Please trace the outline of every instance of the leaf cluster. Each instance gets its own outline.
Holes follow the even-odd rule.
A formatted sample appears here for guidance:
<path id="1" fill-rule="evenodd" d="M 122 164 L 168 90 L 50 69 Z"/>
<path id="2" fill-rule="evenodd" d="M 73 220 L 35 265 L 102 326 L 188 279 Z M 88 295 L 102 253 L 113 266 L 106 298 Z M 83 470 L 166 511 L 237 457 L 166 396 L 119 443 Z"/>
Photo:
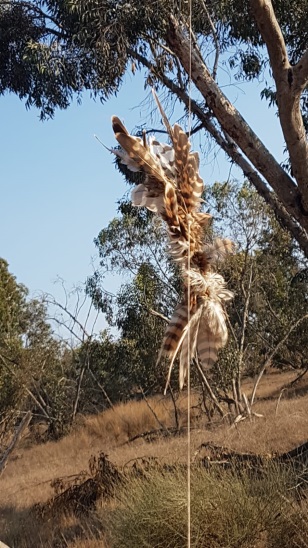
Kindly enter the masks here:
<path id="1" fill-rule="evenodd" d="M 25 99 L 27 107 L 35 106 L 40 110 L 42 118 L 52 116 L 57 108 L 66 108 L 76 93 L 79 98 L 82 90 L 89 90 L 103 100 L 116 93 L 133 59 L 135 71 L 139 64 L 136 54 L 143 56 L 151 66 L 154 55 L 156 76 L 160 72 L 175 77 L 179 76 L 179 69 L 174 57 L 163 48 L 168 31 L 170 14 L 179 19 L 187 20 L 189 14 L 188 3 L 175 0 L 171 3 L 167 0 L 145 1 L 141 3 L 137 0 L 103 0 L 99 3 L 95 0 L 29 0 L 0 0 L 0 94 L 10 91 Z M 230 68 L 237 69 L 238 78 L 258 78 L 268 64 L 258 30 L 251 16 L 248 3 L 243 4 L 238 0 L 212 0 L 205 4 L 203 0 L 193 0 L 192 5 L 192 28 L 207 48 L 213 39 L 213 26 L 222 53 L 231 48 L 235 52 L 230 59 Z M 278 0 L 275 4 L 275 11 L 285 39 L 291 61 L 295 63 L 305 50 L 308 42 L 307 19 L 308 8 L 307 0 L 293 1 Z M 156 77 L 150 68 L 147 82 L 152 86 Z M 187 86 L 187 78 L 181 75 L 181 86 Z"/>

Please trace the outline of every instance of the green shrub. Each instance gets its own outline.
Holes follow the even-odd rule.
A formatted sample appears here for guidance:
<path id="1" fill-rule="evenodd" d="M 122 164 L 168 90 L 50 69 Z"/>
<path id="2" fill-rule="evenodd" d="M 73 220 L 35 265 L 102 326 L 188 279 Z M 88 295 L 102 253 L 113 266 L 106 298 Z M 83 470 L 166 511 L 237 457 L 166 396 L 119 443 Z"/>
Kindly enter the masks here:
<path id="1" fill-rule="evenodd" d="M 290 490 L 292 476 L 282 468 L 270 466 L 261 477 L 244 472 L 239 475 L 231 471 L 209 471 L 204 468 L 193 469 L 191 476 L 191 548 L 261 548 L 308 547 L 308 527 L 304 518 L 297 507 Z M 153 471 L 142 477 L 131 479 L 122 491 L 117 494 L 117 502 L 112 510 L 104 509 L 104 521 L 111 548 L 134 548 L 138 547 L 159 548 L 184 548 L 187 544 L 187 473 L 185 469 L 180 468 L 172 472 Z"/>

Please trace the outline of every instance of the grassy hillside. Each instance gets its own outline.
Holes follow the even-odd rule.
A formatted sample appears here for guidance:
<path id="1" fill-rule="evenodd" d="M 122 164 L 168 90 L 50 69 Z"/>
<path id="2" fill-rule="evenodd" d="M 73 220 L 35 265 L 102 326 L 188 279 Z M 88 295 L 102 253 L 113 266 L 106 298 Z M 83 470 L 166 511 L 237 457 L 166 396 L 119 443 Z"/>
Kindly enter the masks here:
<path id="1" fill-rule="evenodd" d="M 180 432 L 176 435 L 166 430 L 175 427 L 174 409 L 170 399 L 158 396 L 150 401 L 129 402 L 116 407 L 96 416 L 80 417 L 74 431 L 60 441 L 34 444 L 33 432 L 29 431 L 11 458 L 0 480 L 0 539 L 11 547 L 106 547 L 162 546 L 179 548 L 186 546 L 187 452 L 187 400 L 185 392 L 178 403 Z M 195 463 L 192 472 L 192 546 L 203 548 L 252 547 L 308 546 L 307 504 L 295 487 L 298 482 L 297 471 L 270 464 L 262 476 L 244 472 L 240 474 L 231 469 L 219 471 L 196 466 L 204 457 L 201 445 L 208 442 L 242 452 L 251 452 L 269 457 L 286 451 L 308 440 L 308 381 L 305 377 L 292 387 L 284 388 L 296 377 L 294 372 L 271 372 L 262 380 L 255 409 L 264 416 L 250 422 L 246 420 L 233 427 L 226 420 L 209 422 L 199 414 L 197 393 L 192 398 L 191 460 Z M 79 484 L 87 480 L 89 486 L 98 472 L 97 463 L 88 469 L 91 456 L 104 452 L 115 466 L 120 478 L 106 497 L 105 487 L 90 511 L 81 507 L 74 513 L 66 512 L 69 506 L 59 498 L 52 502 L 56 494 L 75 484 Z M 247 394 L 252 390 L 252 382 L 246 381 L 244 389 Z M 158 438 L 153 431 L 163 430 Z M 141 436 L 147 432 L 153 432 L 148 436 Z"/>

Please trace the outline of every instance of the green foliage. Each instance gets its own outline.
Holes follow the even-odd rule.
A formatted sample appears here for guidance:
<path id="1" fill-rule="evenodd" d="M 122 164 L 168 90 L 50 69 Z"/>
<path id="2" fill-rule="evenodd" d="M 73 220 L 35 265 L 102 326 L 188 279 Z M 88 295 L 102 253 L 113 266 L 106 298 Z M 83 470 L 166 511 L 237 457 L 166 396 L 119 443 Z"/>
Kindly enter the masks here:
<path id="1" fill-rule="evenodd" d="M 1 422 L 0 435 L 4 434 L 21 412 L 31 409 L 35 417 L 44 418 L 49 425 L 49 430 L 56 436 L 62 433 L 68 421 L 68 417 L 71 413 L 71 408 L 68 404 L 68 396 L 72 396 L 72 390 L 73 386 L 68 373 L 72 366 L 72 360 L 66 360 L 61 344 L 55 340 L 50 326 L 47 321 L 47 313 L 46 306 L 38 300 L 26 300 L 27 290 L 22 284 L 18 284 L 14 276 L 9 272 L 7 262 L 1 258 L 0 263 L 0 412 Z"/>
<path id="2" fill-rule="evenodd" d="M 256 192 L 245 182 L 243 186 L 216 183 L 208 193 L 208 199 L 214 211 L 219 211 L 216 215 L 216 230 L 220 230 L 223 222 L 223 228 L 237 244 L 237 252 L 221 267 L 230 289 L 234 291 L 235 297 L 228 310 L 232 329 L 231 339 L 227 348 L 223 351 L 217 374 L 221 371 L 220 379 L 226 376 L 226 372 L 233 368 L 242 367 L 244 371 L 254 374 L 287 334 L 291 327 L 307 313 L 307 284 L 300 284 L 292 289 L 292 280 L 300 266 L 300 254 L 288 232 L 281 228 L 271 212 Z M 304 320 L 289 336 L 273 357 L 272 364 L 277 366 L 288 365 L 295 367 L 304 367 L 306 363 L 304 350 L 307 338 L 308 321 Z"/>
<path id="3" fill-rule="evenodd" d="M 6 412 L 11 412 L 12 400 L 21 398 L 22 392 L 16 378 L 11 372 L 11 368 L 15 369 L 15 361 L 20 358 L 22 347 L 22 338 L 27 324 L 26 317 L 26 300 L 27 290 L 22 284 L 18 284 L 15 277 L 8 271 L 8 264 L 4 259 L 0 259 L 0 416 L 4 417 Z"/>
<path id="4" fill-rule="evenodd" d="M 170 7 L 170 0 L 146 1 L 141 3 L 137 0 L 125 1 L 104 0 L 98 3 L 92 0 L 48 0 L 43 3 L 37 0 L 26 2 L 22 0 L 0 1 L 0 94 L 10 91 L 25 99 L 27 107 L 35 106 L 40 109 L 42 118 L 53 115 L 56 108 L 66 108 L 76 92 L 79 97 L 83 90 L 90 90 L 102 100 L 117 92 L 134 56 L 132 50 L 136 51 L 150 61 L 154 50 L 157 64 L 161 72 L 176 76 L 178 68 L 167 51 L 156 46 L 159 42 L 164 43 L 170 12 L 177 18 L 188 18 L 188 4 L 175 0 Z M 230 59 L 230 67 L 236 70 L 238 77 L 251 79 L 260 77 L 267 65 L 267 58 L 256 25 L 251 17 L 248 5 L 236 0 L 216 0 L 207 3 L 208 15 L 204 9 L 204 3 L 200 0 L 193 0 L 192 5 L 192 27 L 203 42 L 208 45 L 212 40 L 212 31 L 209 16 L 215 25 L 221 53 L 231 48 L 234 53 Z M 275 11 L 285 37 L 291 63 L 295 63 L 305 50 L 307 42 L 307 0 L 291 1 L 275 1 Z M 187 78 L 182 74 L 182 86 L 187 85 Z M 154 75 L 149 72 L 149 82 L 153 84 Z"/>
<path id="5" fill-rule="evenodd" d="M 8 264 L 5 260 L 0 258 L 0 349 L 10 352 L 19 347 L 21 343 L 21 337 L 25 328 L 26 319 L 25 315 L 26 307 L 26 300 L 27 290 L 22 284 L 18 284 L 15 277 L 8 271 Z"/>
<path id="6" fill-rule="evenodd" d="M 289 234 L 280 227 L 270 210 L 246 181 L 243 185 L 228 183 L 216 183 L 206 191 L 205 200 L 215 219 L 212 229 L 214 235 L 221 232 L 230 237 L 236 244 L 236 253 L 218 267 L 235 296 L 228 308 L 231 328 L 227 347 L 221 351 L 219 360 L 210 373 L 212 388 L 218 392 L 229 390 L 235 377 L 244 373 L 256 374 L 276 347 L 280 344 L 271 361 L 272 365 L 283 366 L 304 367 L 306 363 L 304 350 L 308 324 L 306 319 L 287 335 L 290 329 L 305 314 L 307 298 L 307 284 L 292 285 L 292 281 L 300 266 L 300 255 Z M 124 201 L 121 217 L 115 219 L 101 232 L 95 241 L 100 257 L 100 269 L 88 281 L 87 292 L 95 300 L 96 295 L 104 296 L 103 283 L 105 271 L 120 273 L 131 277 L 131 281 L 122 285 L 117 295 L 109 299 L 108 317 L 110 324 L 118 329 L 119 337 L 118 341 L 110 341 L 112 353 L 101 369 L 100 376 L 105 370 L 104 387 L 106 382 L 114 397 L 122 397 L 139 385 L 145 390 L 154 391 L 162 388 L 167 367 L 164 363 L 158 370 L 156 362 L 166 324 L 159 315 L 169 318 L 180 297 L 181 289 L 179 274 L 166 255 L 167 243 L 163 228 L 156 218 Z M 96 301 L 96 307 L 105 313 L 104 298 Z M 200 381 L 193 373 L 191 381 L 198 386 Z M 122 387 L 118 393 L 112 386 Z"/>
<path id="7" fill-rule="evenodd" d="M 104 386 L 110 398 L 114 401 L 128 397 L 136 389 L 141 388 L 148 393 L 154 393 L 161 390 L 165 380 L 165 372 L 163 364 L 156 365 L 158 354 L 165 327 L 165 322 L 161 316 L 169 317 L 175 302 L 172 293 L 150 263 L 143 262 L 140 266 L 136 275 L 130 283 L 122 285 L 113 303 L 112 324 L 116 326 L 119 331 L 119 337 L 116 341 L 105 333 L 102 340 L 92 342 L 89 347 L 89 356 L 91 367 Z"/>
<path id="8" fill-rule="evenodd" d="M 17 283 L 4 260 L 0 262 L 0 413 L 9 423 L 20 413 L 30 408 L 36 418 L 44 418 L 48 424 L 49 434 L 55 437 L 62 435 L 71 424 L 77 412 L 86 413 L 100 410 L 141 390 L 148 394 L 161 392 L 165 384 L 167 364 L 157 362 L 166 322 L 180 298 L 182 291 L 179 272 L 168 257 L 166 233 L 160 221 L 155 217 L 130 205 L 125 199 L 120 205 L 120 216 L 112 220 L 95 241 L 99 253 L 100 267 L 87 282 L 87 292 L 97 310 L 105 314 L 111 328 L 117 329 L 117 338 L 106 331 L 96 337 L 84 334 L 77 344 L 70 347 L 56 340 L 47 319 L 47 308 L 43 301 L 27 300 L 27 288 Z M 307 284 L 298 273 L 303 271 L 303 265 L 299 251 L 287 232 L 282 230 L 268 208 L 247 182 L 242 185 L 229 183 L 216 183 L 206 191 L 206 202 L 215 219 L 211 232 L 229 236 L 237 245 L 236 252 L 223 263 L 217 265 L 235 296 L 228 308 L 230 321 L 229 344 L 220 354 L 220 359 L 208 376 L 212 387 L 218 396 L 227 393 L 235 379 L 239 379 L 243 373 L 255 375 L 266 362 L 276 366 L 290 365 L 295 368 L 308 366 L 305 351 L 308 327 L 308 321 L 302 319 L 307 312 Z M 123 282 L 117 294 L 113 296 L 104 289 L 105 272 L 121 274 Z M 200 380 L 193 370 L 192 385 L 200 385 Z"/>
<path id="9" fill-rule="evenodd" d="M 105 313 L 106 293 L 103 288 L 104 271 L 113 272 L 129 277 L 130 281 L 122 285 L 117 295 L 108 299 L 109 307 L 106 317 L 111 325 L 117 327 L 119 334 L 119 340 L 114 342 L 113 358 L 108 359 L 107 372 L 113 379 L 111 384 L 126 387 L 126 397 L 135 388 L 140 386 L 143 390 L 153 392 L 161 390 L 165 380 L 165 364 L 156 365 L 158 355 L 166 323 L 163 318 L 169 318 L 178 299 L 181 288 L 179 273 L 166 254 L 166 234 L 160 221 L 151 215 L 145 214 L 141 209 L 131 208 L 127 202 L 121 202 L 122 216 L 111 221 L 106 229 L 102 230 L 95 242 L 99 252 L 100 268 L 87 282 L 87 292 L 98 309 Z M 118 377 L 117 383 L 113 376 L 114 372 Z"/>
<path id="10" fill-rule="evenodd" d="M 295 502 L 289 489 L 292 485 L 292 472 L 270 465 L 259 477 L 244 471 L 240 474 L 236 470 L 224 471 L 207 470 L 203 467 L 193 469 L 191 473 L 191 546 L 195 548 L 249 548 L 253 546 L 267 546 L 273 548 L 287 548 L 291 546 L 305 546 L 304 538 L 307 534 L 307 526 L 295 506 Z M 172 471 L 152 470 L 139 478 L 129 480 L 118 494 L 113 509 L 104 508 L 103 523 L 113 547 L 133 548 L 137 546 L 181 548 L 187 544 L 187 471 L 180 467 Z"/>

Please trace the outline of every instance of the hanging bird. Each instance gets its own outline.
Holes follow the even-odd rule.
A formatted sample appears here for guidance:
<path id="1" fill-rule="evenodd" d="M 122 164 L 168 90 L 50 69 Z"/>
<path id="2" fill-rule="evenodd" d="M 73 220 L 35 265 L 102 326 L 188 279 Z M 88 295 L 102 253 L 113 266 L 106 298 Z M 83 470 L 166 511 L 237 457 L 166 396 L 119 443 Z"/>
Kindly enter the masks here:
<path id="1" fill-rule="evenodd" d="M 215 272 L 215 264 L 233 250 L 233 243 L 228 239 L 217 238 L 212 244 L 205 243 L 205 231 L 212 216 L 201 211 L 204 184 L 199 174 L 199 153 L 192 152 L 189 137 L 178 124 L 171 126 L 154 91 L 154 96 L 170 139 L 171 145 L 158 142 L 155 138 L 145 139 L 130 135 L 118 117 L 112 116 L 112 126 L 117 140 L 121 148 L 111 150 L 131 171 L 141 171 L 145 174 L 144 182 L 135 186 L 131 194 L 132 204 L 138 207 L 145 207 L 160 216 L 166 224 L 169 240 L 169 253 L 173 260 L 179 265 L 185 289 L 183 301 L 177 305 L 166 330 L 158 360 L 166 356 L 170 361 L 166 390 L 169 383 L 174 361 L 179 355 L 179 384 L 182 389 L 186 378 L 188 365 L 194 357 L 198 357 L 202 370 L 206 371 L 216 362 L 218 350 L 226 344 L 228 337 L 224 304 L 234 296 L 226 287 L 223 277 Z"/>

